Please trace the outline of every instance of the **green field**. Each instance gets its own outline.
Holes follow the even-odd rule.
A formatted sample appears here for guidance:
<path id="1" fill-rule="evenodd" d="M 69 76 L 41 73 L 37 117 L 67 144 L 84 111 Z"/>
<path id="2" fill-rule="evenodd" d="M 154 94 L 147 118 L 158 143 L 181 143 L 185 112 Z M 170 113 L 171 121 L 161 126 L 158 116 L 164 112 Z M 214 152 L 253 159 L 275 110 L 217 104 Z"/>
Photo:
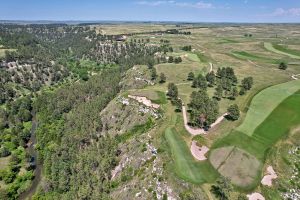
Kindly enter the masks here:
<path id="1" fill-rule="evenodd" d="M 300 52 L 295 50 L 288 49 L 282 46 L 278 45 L 274 45 L 271 43 L 266 42 L 265 41 L 264 46 L 266 49 L 275 53 L 285 55 L 295 59 L 300 59 Z"/>
<path id="2" fill-rule="evenodd" d="M 245 60 L 258 61 L 260 61 L 265 62 L 273 64 L 278 64 L 281 62 L 278 60 L 266 57 L 264 57 L 251 53 L 243 51 L 234 51 L 230 54 L 239 59 Z"/>
<path id="3" fill-rule="evenodd" d="M 181 178 L 185 180 L 193 183 L 198 184 L 209 182 L 213 182 L 218 176 L 217 172 L 213 168 L 210 163 L 206 161 L 202 162 L 197 162 L 193 157 L 190 152 L 189 148 L 184 140 L 174 128 L 167 128 L 165 132 L 165 137 L 171 149 L 172 156 L 174 160 L 174 169 L 176 174 Z"/>
<path id="4" fill-rule="evenodd" d="M 252 100 L 245 119 L 242 124 L 242 125 L 237 128 L 238 131 L 245 133 L 249 135 L 252 135 L 257 126 L 266 119 L 271 112 L 286 98 L 297 91 L 300 90 L 300 80 L 294 80 L 296 81 L 292 81 L 277 85 L 268 88 L 262 91 L 255 96 Z"/>
<path id="5" fill-rule="evenodd" d="M 232 146 L 237 147 L 244 150 L 250 154 L 254 156 L 259 160 L 264 163 L 266 159 L 266 155 L 269 148 L 270 148 L 284 136 L 290 132 L 293 127 L 299 125 L 300 121 L 300 109 L 299 105 L 300 99 L 300 91 L 298 91 L 291 95 L 278 105 L 270 114 L 260 125 L 256 127 L 253 134 L 248 134 L 241 132 L 235 130 L 229 134 L 225 137 L 219 140 L 213 145 L 213 149 L 217 149 L 221 147 Z M 258 176 L 253 182 L 243 188 L 248 190 L 256 187 L 258 182 Z M 239 165 L 243 165 L 244 160 L 243 159 L 239 161 Z"/>

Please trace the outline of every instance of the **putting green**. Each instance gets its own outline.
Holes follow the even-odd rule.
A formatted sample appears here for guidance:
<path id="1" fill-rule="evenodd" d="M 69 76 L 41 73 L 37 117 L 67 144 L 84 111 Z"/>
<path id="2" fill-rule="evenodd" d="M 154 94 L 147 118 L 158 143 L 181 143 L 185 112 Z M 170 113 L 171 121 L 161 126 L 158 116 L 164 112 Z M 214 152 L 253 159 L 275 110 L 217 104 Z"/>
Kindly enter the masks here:
<path id="1" fill-rule="evenodd" d="M 262 91 L 255 96 L 251 102 L 250 106 L 245 119 L 241 125 L 237 128 L 237 130 L 251 136 L 254 132 L 254 131 L 270 114 L 281 102 L 289 96 L 293 94 L 297 91 L 300 90 L 300 80 L 294 80 L 296 81 L 292 81 L 270 87 Z"/>
<path id="2" fill-rule="evenodd" d="M 171 149 L 172 157 L 174 161 L 174 169 L 176 174 L 181 178 L 185 180 L 193 183 L 198 184 L 215 181 L 218 176 L 218 174 L 216 171 L 208 161 L 197 162 L 192 156 L 188 147 L 184 140 L 174 128 L 167 128 L 165 132 L 165 137 Z"/>
<path id="3" fill-rule="evenodd" d="M 266 42 L 265 41 L 264 46 L 266 49 L 275 53 L 285 55 L 291 57 L 291 58 L 300 59 L 300 56 L 293 54 L 292 50 L 287 49 L 283 48 L 278 49 L 278 47 L 276 47 L 271 43 Z"/>

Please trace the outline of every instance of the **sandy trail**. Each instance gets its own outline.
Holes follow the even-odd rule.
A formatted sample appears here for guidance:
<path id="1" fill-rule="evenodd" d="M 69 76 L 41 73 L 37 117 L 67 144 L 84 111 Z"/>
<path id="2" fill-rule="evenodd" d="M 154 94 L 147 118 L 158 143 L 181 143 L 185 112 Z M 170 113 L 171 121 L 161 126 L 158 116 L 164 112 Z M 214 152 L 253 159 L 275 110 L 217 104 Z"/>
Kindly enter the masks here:
<path id="1" fill-rule="evenodd" d="M 176 86 L 183 85 L 190 85 L 192 83 L 188 82 L 184 82 L 186 83 L 179 83 L 175 84 Z"/>
<path id="2" fill-rule="evenodd" d="M 157 109 L 161 106 L 159 105 L 151 102 L 151 100 L 150 100 L 145 97 L 138 96 L 128 95 L 128 97 L 136 100 L 140 103 L 143 103 L 145 106 L 150 107 Z"/>
<path id="3" fill-rule="evenodd" d="M 248 60 L 248 62 L 256 66 L 257 67 L 262 67 L 258 65 L 257 64 L 250 60 Z"/>
<path id="4" fill-rule="evenodd" d="M 184 122 L 185 129 L 192 135 L 194 135 L 207 134 L 207 133 L 204 129 L 200 128 L 196 129 L 192 128 L 188 125 L 187 114 L 187 112 L 185 106 L 182 106 L 182 110 Z M 224 114 L 218 118 L 217 119 L 210 127 L 212 128 L 218 124 L 224 119 L 227 114 L 226 112 L 225 114 Z"/>
<path id="5" fill-rule="evenodd" d="M 210 72 L 214 71 L 213 70 L 213 64 L 212 63 L 208 63 L 210 64 Z"/>
<path id="6" fill-rule="evenodd" d="M 291 79 L 298 80 L 298 76 L 300 76 L 300 74 L 298 74 L 290 76 L 293 78 Z"/>
<path id="7" fill-rule="evenodd" d="M 272 180 L 277 178 L 277 175 L 274 170 L 272 166 L 268 166 L 267 171 L 267 175 L 265 175 L 261 181 L 262 185 L 272 186 Z"/>
<path id="8" fill-rule="evenodd" d="M 265 198 L 259 193 L 251 193 L 253 194 L 247 195 L 247 196 L 249 200 L 265 200 Z"/>
<path id="9" fill-rule="evenodd" d="M 207 159 L 205 155 L 209 150 L 209 148 L 205 146 L 200 147 L 198 146 L 197 145 L 196 141 L 192 141 L 191 150 L 191 152 L 194 157 L 195 158 L 200 161 L 206 160 Z"/>

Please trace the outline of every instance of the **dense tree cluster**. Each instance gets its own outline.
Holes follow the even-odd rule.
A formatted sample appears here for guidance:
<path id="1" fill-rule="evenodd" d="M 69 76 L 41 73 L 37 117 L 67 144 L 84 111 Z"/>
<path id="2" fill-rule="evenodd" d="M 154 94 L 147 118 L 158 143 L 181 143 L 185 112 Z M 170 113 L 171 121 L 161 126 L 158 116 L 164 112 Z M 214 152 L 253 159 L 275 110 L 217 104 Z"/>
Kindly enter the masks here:
<path id="1" fill-rule="evenodd" d="M 1 191 L 1 194 L 10 199 L 15 199 L 20 191 L 23 191 L 24 189 L 20 189 L 27 181 L 33 179 L 33 169 L 34 165 L 32 165 L 30 157 L 25 150 L 28 142 L 31 136 L 30 129 L 31 131 L 31 123 L 32 113 L 31 115 L 32 108 L 31 103 L 32 105 L 31 97 L 28 96 L 19 98 L 15 101 L 6 104 L 6 108 L 0 108 L 0 157 L 6 157 L 9 159 L 9 163 L 7 167 L 2 168 L 0 171 L 0 180 L 4 181 L 7 186 L 6 190 Z M 22 166 L 26 171 L 21 174 L 19 173 Z"/>
<path id="2" fill-rule="evenodd" d="M 191 51 L 192 49 L 191 45 L 187 45 L 189 46 L 183 46 L 181 49 L 184 51 Z"/>
<path id="3" fill-rule="evenodd" d="M 80 83 L 58 89 L 55 93 L 44 93 L 37 99 L 34 105 L 34 109 L 38 113 L 39 125 L 37 132 L 38 143 L 40 156 L 44 161 L 45 178 L 47 187 L 38 195 L 43 196 L 48 194 L 45 192 L 54 192 L 54 198 L 75 198 L 84 199 L 88 198 L 95 199 L 102 199 L 107 197 L 110 190 L 110 172 L 116 164 L 115 156 L 117 151 L 115 140 L 108 136 L 100 135 L 102 128 L 102 124 L 99 116 L 100 112 L 119 91 L 119 83 L 121 76 L 119 68 L 103 71 L 100 75 L 94 76 L 85 83 Z"/>
<path id="4" fill-rule="evenodd" d="M 194 91 L 191 95 L 191 100 L 189 104 L 188 104 L 190 111 L 190 121 L 192 125 L 203 128 L 209 128 L 210 125 L 216 120 L 219 113 L 219 109 L 217 101 L 209 97 L 205 89 L 200 89 L 198 92 Z"/>
<path id="5" fill-rule="evenodd" d="M 168 63 L 173 63 L 177 64 L 182 62 L 182 58 L 179 56 L 180 57 L 176 57 L 174 58 L 173 56 L 169 56 L 168 59 Z"/>

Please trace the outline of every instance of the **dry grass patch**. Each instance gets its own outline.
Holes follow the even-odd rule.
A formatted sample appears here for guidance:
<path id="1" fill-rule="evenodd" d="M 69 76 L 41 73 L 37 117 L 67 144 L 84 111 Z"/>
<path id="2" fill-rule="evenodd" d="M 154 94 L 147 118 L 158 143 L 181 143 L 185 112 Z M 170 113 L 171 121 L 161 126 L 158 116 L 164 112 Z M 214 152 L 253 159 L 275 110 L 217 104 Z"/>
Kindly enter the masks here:
<path id="1" fill-rule="evenodd" d="M 241 187 L 246 188 L 256 183 L 258 175 L 260 172 L 261 167 L 261 163 L 253 156 L 246 152 L 238 148 L 230 146 L 231 147 L 224 147 L 213 151 L 210 156 L 210 160 L 213 166 L 217 169 L 219 173 L 225 177 L 229 178 L 234 185 Z"/>

